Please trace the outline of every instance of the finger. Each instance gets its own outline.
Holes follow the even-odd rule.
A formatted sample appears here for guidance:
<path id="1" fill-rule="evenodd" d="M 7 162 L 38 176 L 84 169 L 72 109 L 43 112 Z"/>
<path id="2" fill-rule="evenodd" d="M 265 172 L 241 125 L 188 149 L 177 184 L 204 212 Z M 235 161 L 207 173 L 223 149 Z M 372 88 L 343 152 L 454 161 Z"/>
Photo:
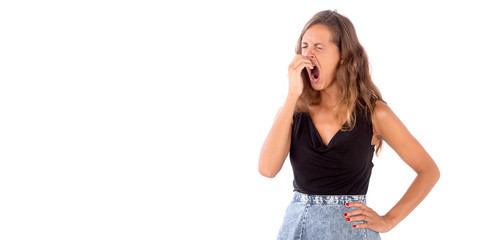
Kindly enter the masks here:
<path id="1" fill-rule="evenodd" d="M 292 60 L 289 66 L 289 70 L 290 70 L 294 69 L 297 65 L 298 66 L 299 63 L 301 59 L 300 59 L 297 54 Z"/>
<path id="2" fill-rule="evenodd" d="M 311 68 L 309 69 L 313 69 L 313 64 L 308 60 L 302 60 L 298 62 L 294 67 L 294 69 L 302 69 L 306 67 Z"/>
<path id="3" fill-rule="evenodd" d="M 368 208 L 364 203 L 360 202 L 348 202 L 350 203 L 346 203 L 345 206 L 350 207 L 366 208 Z"/>
<path id="4" fill-rule="evenodd" d="M 297 54 L 292 61 L 292 63 L 298 63 L 303 61 L 306 62 L 310 62 L 312 61 L 308 58 L 300 54 Z"/>
<path id="5" fill-rule="evenodd" d="M 309 58 L 301 54 L 297 54 L 296 53 L 295 58 L 301 59 L 310 60 Z"/>
<path id="6" fill-rule="evenodd" d="M 298 66 L 298 65 L 301 61 L 308 60 L 308 58 L 306 58 L 302 55 L 301 54 L 297 54 L 292 60 L 291 62 L 291 66 Z"/>
<path id="7" fill-rule="evenodd" d="M 360 209 L 356 209 L 358 210 L 355 210 L 344 213 L 344 217 L 350 217 L 359 215 L 363 215 L 362 214 L 364 210 Z"/>
<path id="8" fill-rule="evenodd" d="M 373 212 L 366 209 L 358 209 L 344 213 L 344 217 L 349 217 L 353 216 L 362 215 L 368 216 L 368 217 L 373 215 Z"/>
<path id="9" fill-rule="evenodd" d="M 354 224 L 353 227 L 356 228 L 360 229 L 363 228 L 368 228 L 369 227 L 368 223 L 364 223 L 366 224 Z"/>
<path id="10" fill-rule="evenodd" d="M 352 222 L 361 221 L 369 222 L 370 220 L 370 218 L 366 216 L 362 215 L 359 216 L 349 217 L 346 218 L 347 223 L 348 222 Z"/>
<path id="11" fill-rule="evenodd" d="M 367 211 L 374 211 L 363 203 L 361 202 L 351 202 L 349 203 L 344 204 L 348 207 L 354 207 L 366 210 Z"/>

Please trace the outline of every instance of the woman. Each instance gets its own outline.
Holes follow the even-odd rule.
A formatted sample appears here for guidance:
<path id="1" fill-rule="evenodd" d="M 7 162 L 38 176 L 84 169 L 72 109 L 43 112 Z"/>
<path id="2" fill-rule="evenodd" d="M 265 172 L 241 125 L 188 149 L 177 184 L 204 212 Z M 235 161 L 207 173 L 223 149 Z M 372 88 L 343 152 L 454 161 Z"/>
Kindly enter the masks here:
<path id="1" fill-rule="evenodd" d="M 278 110 L 272 127 L 262 147 L 259 160 L 259 172 L 264 176 L 272 178 L 279 172 L 289 152 L 294 176 L 294 198 L 287 208 L 278 239 L 380 239 L 379 233 L 389 231 L 401 221 L 423 200 L 439 179 L 439 171 L 434 161 L 384 101 L 379 91 L 372 81 L 369 72 L 369 65 L 366 53 L 358 41 L 354 27 L 350 20 L 334 11 L 323 11 L 314 15 L 307 23 L 301 33 L 296 48 L 296 55 L 289 66 L 289 89 L 287 98 L 283 106 Z M 380 215 L 366 205 L 365 195 L 367 191 L 372 167 L 373 152 L 378 153 L 384 141 L 393 148 L 398 154 L 418 175 L 399 202 L 385 215 Z"/>

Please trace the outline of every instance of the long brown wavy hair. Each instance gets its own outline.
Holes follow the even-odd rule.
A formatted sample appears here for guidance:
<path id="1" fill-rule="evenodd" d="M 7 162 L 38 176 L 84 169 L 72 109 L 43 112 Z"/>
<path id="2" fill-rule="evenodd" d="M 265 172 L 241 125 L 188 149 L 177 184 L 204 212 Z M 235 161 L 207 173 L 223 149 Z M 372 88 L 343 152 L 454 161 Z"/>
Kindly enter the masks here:
<path id="1" fill-rule="evenodd" d="M 355 126 L 357 114 L 361 114 L 356 110 L 360 109 L 371 123 L 370 117 L 375 105 L 376 100 L 380 100 L 385 103 L 380 92 L 373 82 L 371 78 L 368 59 L 366 52 L 358 40 L 355 29 L 351 21 L 344 16 L 340 15 L 337 11 L 326 10 L 317 13 L 307 22 L 302 31 L 298 40 L 295 50 L 297 54 L 302 54 L 302 50 L 301 45 L 304 34 L 312 25 L 321 24 L 329 28 L 332 34 L 330 41 L 336 45 L 340 52 L 340 56 L 343 60 L 342 64 L 338 65 L 334 81 L 338 83 L 342 97 L 339 104 L 335 106 L 335 117 L 340 124 L 342 124 L 339 115 L 340 106 L 344 106 L 347 111 L 347 126 L 342 126 L 341 131 L 347 131 L 352 130 Z M 320 92 L 313 89 L 310 83 L 307 71 L 305 68 L 302 72 L 302 76 L 304 88 L 302 94 L 299 98 L 296 105 L 295 110 L 302 112 L 308 112 L 308 105 L 319 105 L 320 97 Z M 382 140 L 376 146 L 376 154 L 378 155 L 382 146 Z"/>

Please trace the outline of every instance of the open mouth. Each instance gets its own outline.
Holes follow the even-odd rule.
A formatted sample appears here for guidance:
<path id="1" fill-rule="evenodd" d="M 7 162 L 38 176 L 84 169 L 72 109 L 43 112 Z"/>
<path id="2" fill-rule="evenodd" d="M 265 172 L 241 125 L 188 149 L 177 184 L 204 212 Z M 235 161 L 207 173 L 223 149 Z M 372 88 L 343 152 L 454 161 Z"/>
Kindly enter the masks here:
<path id="1" fill-rule="evenodd" d="M 313 82 L 317 82 L 319 77 L 319 68 L 314 64 L 313 70 L 312 68 L 310 71 L 310 77 Z"/>

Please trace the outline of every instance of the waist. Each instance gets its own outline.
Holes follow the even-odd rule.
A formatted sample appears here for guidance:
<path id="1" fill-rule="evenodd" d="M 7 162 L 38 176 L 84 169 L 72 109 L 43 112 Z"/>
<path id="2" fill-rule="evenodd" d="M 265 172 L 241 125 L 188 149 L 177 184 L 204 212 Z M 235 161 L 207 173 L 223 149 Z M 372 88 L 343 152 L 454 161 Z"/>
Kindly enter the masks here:
<path id="1" fill-rule="evenodd" d="M 366 196 L 364 195 L 314 195 L 301 193 L 295 190 L 294 195 L 294 196 L 292 201 L 304 204 L 327 205 L 344 205 L 349 202 L 361 202 L 365 204 L 366 204 Z"/>

